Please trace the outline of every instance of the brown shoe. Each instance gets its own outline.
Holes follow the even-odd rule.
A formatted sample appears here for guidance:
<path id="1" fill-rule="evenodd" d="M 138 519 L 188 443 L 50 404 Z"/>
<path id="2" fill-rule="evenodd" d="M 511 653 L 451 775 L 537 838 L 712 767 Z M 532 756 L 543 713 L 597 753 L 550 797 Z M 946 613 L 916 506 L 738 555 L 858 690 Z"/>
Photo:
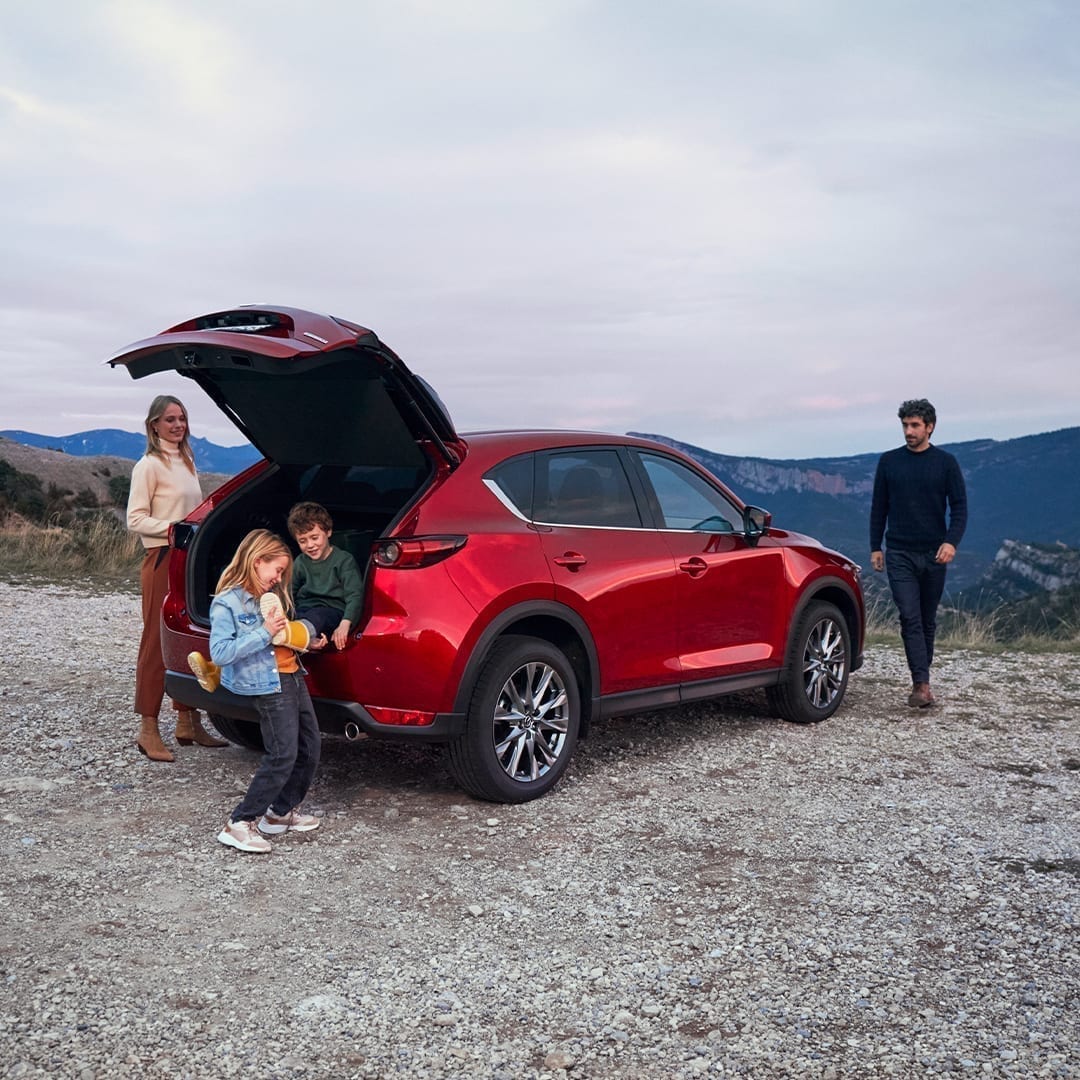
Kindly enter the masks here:
<path id="1" fill-rule="evenodd" d="M 917 708 L 925 708 L 935 705 L 935 699 L 931 691 L 929 683 L 916 683 L 908 699 L 909 706 Z"/>
<path id="2" fill-rule="evenodd" d="M 227 742 L 216 738 L 203 729 L 198 711 L 194 710 L 178 711 L 175 733 L 177 743 L 183 746 L 187 746 L 193 743 L 205 747 L 226 747 Z"/>
<path id="3" fill-rule="evenodd" d="M 137 749 L 152 761 L 171 762 L 175 760 L 174 756 L 165 745 L 161 739 L 157 717 L 140 717 L 140 731 L 136 741 Z"/>

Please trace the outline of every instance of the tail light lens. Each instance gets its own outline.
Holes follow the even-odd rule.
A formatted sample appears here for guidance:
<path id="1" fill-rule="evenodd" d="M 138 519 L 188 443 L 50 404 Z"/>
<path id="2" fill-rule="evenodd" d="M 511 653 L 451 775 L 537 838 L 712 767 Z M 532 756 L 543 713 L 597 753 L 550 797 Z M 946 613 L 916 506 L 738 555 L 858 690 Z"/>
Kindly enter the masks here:
<path id="1" fill-rule="evenodd" d="M 427 726 L 433 723 L 436 713 L 413 710 L 405 710 L 371 706 L 368 706 L 368 712 L 379 724 L 399 726 Z"/>
<path id="2" fill-rule="evenodd" d="M 378 541 L 374 546 L 372 558 L 376 566 L 389 569 L 414 569 L 429 566 L 450 556 L 462 548 L 467 540 L 467 536 L 427 536 Z"/>

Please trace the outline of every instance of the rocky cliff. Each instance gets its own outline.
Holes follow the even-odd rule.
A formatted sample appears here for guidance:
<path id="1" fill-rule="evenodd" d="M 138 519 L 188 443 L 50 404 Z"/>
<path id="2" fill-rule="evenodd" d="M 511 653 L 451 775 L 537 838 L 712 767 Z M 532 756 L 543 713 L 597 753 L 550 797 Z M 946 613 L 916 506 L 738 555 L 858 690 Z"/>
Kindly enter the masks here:
<path id="1" fill-rule="evenodd" d="M 1005 539 L 992 563 L 977 585 L 976 590 L 988 601 L 995 604 L 1020 600 L 1040 591 L 1054 592 L 1080 585 L 1080 551 L 1061 544 L 1043 545 Z"/>

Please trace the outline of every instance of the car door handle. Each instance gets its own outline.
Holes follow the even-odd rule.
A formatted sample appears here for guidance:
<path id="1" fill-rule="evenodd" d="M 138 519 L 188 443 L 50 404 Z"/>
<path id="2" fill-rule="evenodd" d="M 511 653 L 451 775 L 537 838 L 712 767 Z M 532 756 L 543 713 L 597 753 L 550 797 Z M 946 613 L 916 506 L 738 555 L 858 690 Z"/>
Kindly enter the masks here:
<path id="1" fill-rule="evenodd" d="M 708 569 L 708 563 L 704 560 L 698 557 L 693 557 L 687 561 L 679 564 L 679 569 L 692 577 L 698 577 L 704 574 Z"/>
<path id="2" fill-rule="evenodd" d="M 555 564 L 575 571 L 579 568 L 587 564 L 587 558 L 579 553 L 570 551 L 556 557 L 552 560 Z"/>

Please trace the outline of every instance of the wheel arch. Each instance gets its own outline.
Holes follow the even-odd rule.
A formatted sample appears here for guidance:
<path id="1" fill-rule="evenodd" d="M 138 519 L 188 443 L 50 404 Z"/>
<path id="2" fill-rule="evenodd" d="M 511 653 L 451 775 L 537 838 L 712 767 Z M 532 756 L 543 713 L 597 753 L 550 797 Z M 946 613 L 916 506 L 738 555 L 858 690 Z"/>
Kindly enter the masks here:
<path id="1" fill-rule="evenodd" d="M 802 614 L 810 604 L 819 601 L 831 603 L 839 610 L 847 626 L 852 647 L 850 670 L 856 671 L 862 664 L 865 626 L 863 613 L 864 609 L 859 597 L 847 583 L 837 577 L 817 580 L 799 599 L 793 611 L 789 625 L 784 655 L 786 665 L 790 656 L 792 644 L 792 636 L 798 627 Z"/>
<path id="2" fill-rule="evenodd" d="M 502 612 L 484 629 L 473 648 L 464 668 L 454 702 L 455 712 L 463 712 L 467 709 L 481 669 L 494 644 L 508 635 L 531 637 L 546 641 L 561 650 L 571 665 L 578 683 L 582 712 L 579 729 L 580 738 L 587 735 L 592 717 L 595 713 L 599 694 L 599 668 L 594 640 L 584 620 L 575 612 L 555 602 L 534 602 L 513 606 Z"/>

